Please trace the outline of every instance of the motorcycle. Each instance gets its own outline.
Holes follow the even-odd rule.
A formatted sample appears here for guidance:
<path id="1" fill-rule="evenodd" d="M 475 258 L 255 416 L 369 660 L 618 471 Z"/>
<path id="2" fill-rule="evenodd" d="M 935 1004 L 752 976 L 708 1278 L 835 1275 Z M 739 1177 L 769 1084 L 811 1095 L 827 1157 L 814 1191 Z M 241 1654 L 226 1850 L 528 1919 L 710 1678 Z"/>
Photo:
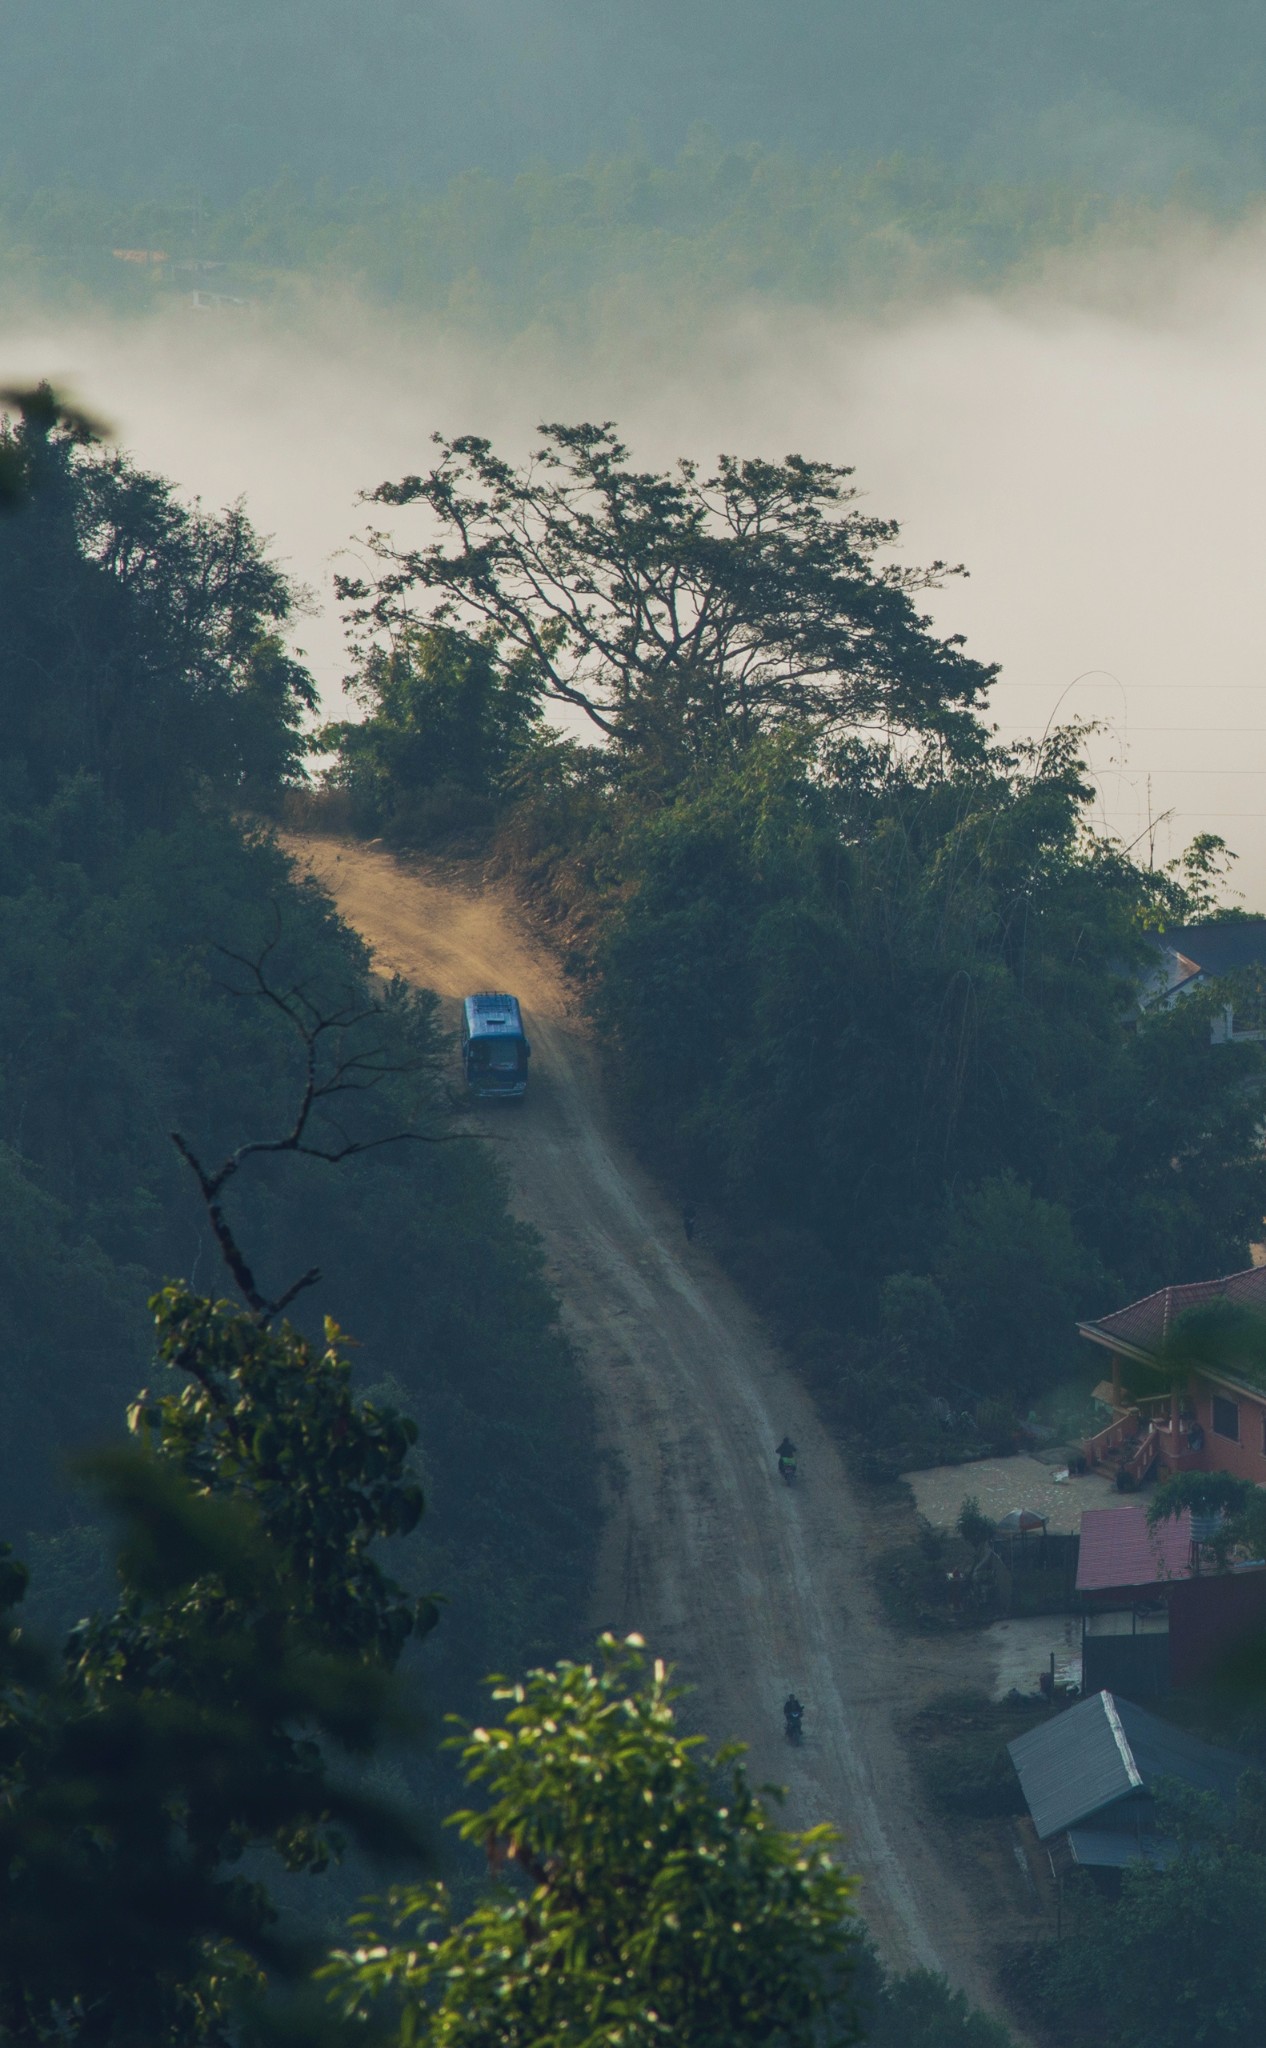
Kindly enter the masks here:
<path id="1" fill-rule="evenodd" d="M 797 1461 L 794 1455 L 780 1455 L 778 1459 L 778 1471 L 785 1484 L 789 1486 L 794 1485 L 797 1475 Z"/>
<path id="2" fill-rule="evenodd" d="M 804 1707 L 797 1707 L 793 1709 L 784 1708 L 785 1726 L 785 1740 L 794 1746 L 800 1746 Z"/>

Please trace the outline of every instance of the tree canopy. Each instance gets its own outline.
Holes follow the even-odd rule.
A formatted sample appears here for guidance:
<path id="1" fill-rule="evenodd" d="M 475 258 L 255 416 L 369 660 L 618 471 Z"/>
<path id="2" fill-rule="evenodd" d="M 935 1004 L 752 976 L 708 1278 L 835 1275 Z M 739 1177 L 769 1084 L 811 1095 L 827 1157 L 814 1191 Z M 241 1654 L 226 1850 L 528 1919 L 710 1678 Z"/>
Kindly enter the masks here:
<path id="1" fill-rule="evenodd" d="M 348 792 L 356 825 L 415 842 L 464 824 L 487 827 L 518 763 L 533 740 L 540 718 L 540 692 L 522 662 L 508 666 L 497 659 L 491 646 L 451 627 L 405 627 L 393 636 L 390 646 L 370 645 L 347 686 L 365 715 L 359 720 L 330 723 L 320 731 L 319 745 L 336 753 L 326 784 Z"/>
<path id="2" fill-rule="evenodd" d="M 375 1538 L 409 1532 L 423 1500 L 407 1469 L 416 1426 L 353 1396 L 334 1327 L 321 1353 L 288 1327 L 270 1334 L 255 1317 L 171 1287 L 155 1301 L 159 1359 L 177 1387 L 138 1398 L 130 1416 L 137 1449 L 99 1453 L 87 1465 L 105 1507 L 121 1520 L 118 1605 L 81 1622 L 46 1667 L 17 1631 L 4 1635 L 5 1688 L 0 1713 L 0 2030 L 10 2039 L 111 2044 L 228 2042 L 236 2037 L 235 2004 L 265 1968 L 300 1969 L 262 1878 L 235 1870 L 246 1848 L 268 1848 L 288 1872 L 323 1872 L 346 1829 L 380 1849 L 419 1849 L 417 1820 L 375 1805 L 328 1768 L 324 1745 L 363 1752 L 387 1724 L 386 1679 L 419 1615 L 433 1621 L 368 1555 Z M 8 1607 L 25 1592 L 25 1573 L 6 1565 Z"/>
<path id="3" fill-rule="evenodd" d="M 169 583 L 157 559 L 118 578 L 98 560 L 104 532 L 130 562 L 124 522 L 101 527 L 94 507 L 115 505 L 115 458 L 84 438 L 53 394 L 22 394 L 34 420 L 9 429 L 16 487 L 0 517 L 0 697 L 22 663 L 44 661 L 37 690 L 29 669 L 0 756 L 0 934 L 8 968 L 0 986 L 0 1283 L 6 1300 L 6 1369 L 0 1379 L 0 1532 L 30 1562 L 29 1627 L 59 1637 L 90 1609 L 115 1606 L 100 1511 L 67 1472 L 75 1451 L 116 1443 L 135 1390 L 146 1377 L 153 1333 L 145 1300 L 175 1273 L 198 1290 L 220 1266 L 220 1248 L 189 1170 L 169 1135 L 178 1131 L 208 1163 L 291 1128 L 302 1095 L 307 1047 L 250 965 L 265 956 L 272 989 L 344 1023 L 322 1037 L 333 1058 L 369 1061 L 378 1085 L 324 1103 L 342 1127 L 315 1125 L 321 1150 L 340 1151 L 346 1138 L 373 1147 L 336 1165 L 293 1151 L 254 1157 L 222 1191 L 262 1293 L 271 1301 L 316 1264 L 354 1328 L 353 1368 L 361 1394 L 422 1417 L 417 1455 L 437 1514 L 403 1542 L 420 1584 L 444 1584 L 452 1623 L 427 1642 L 426 1658 L 451 1706 L 470 1709 L 487 1669 L 538 1661 L 574 1643 L 597 1512 L 588 1404 L 545 1279 L 539 1249 L 511 1216 L 496 1160 L 464 1137 L 460 1143 L 384 1146 L 379 1141 L 407 1128 L 440 1136 L 454 1129 L 442 1069 L 447 1047 L 436 1004 L 425 992 L 375 984 L 362 945 L 316 885 L 300 878 L 247 806 L 276 804 L 290 773 L 284 720 L 255 718 L 246 667 L 260 658 L 246 597 L 205 608 L 182 580 L 191 558 L 179 537 L 184 518 L 210 532 L 213 557 L 228 530 L 214 514 L 184 512 L 170 487 L 151 477 L 136 496 L 160 513 L 176 567 Z M 119 721 L 105 721 L 102 742 L 76 726 L 74 709 L 98 666 Z M 246 588 L 289 591 L 240 523 Z M 408 1763 L 409 1788 L 439 1801 L 444 1767 L 423 1756 Z M 305 1343 L 323 1349 L 321 1322 L 302 1296 L 291 1313 Z M 128 707 L 164 697 L 152 725 Z M 279 657 L 294 659 L 281 616 Z M 236 629 L 256 652 L 239 663 Z"/>
<path id="4" fill-rule="evenodd" d="M 423 2038 L 441 2048 L 538 2048 L 543 2043 L 641 2048 L 663 2042 L 701 2048 L 842 2043 L 857 2039 L 846 2009 L 854 1931 L 849 1908 L 852 1886 L 831 1858 L 837 1837 L 825 1826 L 795 1837 L 772 1826 L 732 1756 L 719 1756 L 710 1774 L 674 1726 L 673 1691 L 662 1663 L 647 1667 L 640 1638 L 607 1639 L 600 1664 L 565 1664 L 493 1690 L 505 1720 L 461 1739 L 466 1781 L 487 1791 L 482 1805 L 457 1817 L 465 1838 L 482 1846 L 503 1880 L 473 1912 L 458 1920 L 442 1888 L 402 1890 L 359 1922 L 357 1945 L 336 1955 L 322 1973 L 348 2016 L 390 2015 L 388 2039 L 403 2045 Z"/>
<path id="5" fill-rule="evenodd" d="M 1000 1443 L 1020 1409 L 1074 1371 L 1075 1322 L 1175 1278 L 1241 1266 L 1266 1200 L 1257 1046 L 1210 1046 L 1211 992 L 1169 1008 L 1152 1000 L 1158 931 L 1209 911 L 1228 855 L 1209 834 L 1160 870 L 1093 828 L 1082 730 L 1063 727 L 1034 744 L 1002 745 L 986 726 L 989 668 L 933 634 L 916 608 L 916 590 L 937 574 L 881 566 L 896 527 L 860 514 L 847 471 L 810 461 L 724 460 L 715 471 L 639 472 L 610 426 L 551 427 L 532 465 L 516 468 L 476 436 L 445 443 L 433 470 L 378 488 L 376 499 L 430 520 L 416 545 L 381 538 L 379 581 L 345 586 L 366 665 L 388 663 L 410 633 L 480 631 L 485 658 L 591 722 L 597 744 L 539 734 L 500 783 L 499 854 L 567 932 L 607 1049 L 609 1075 L 644 1148 L 694 1205 L 804 1359 L 822 1399 L 881 1464 L 946 1448 L 933 1402 L 961 1417 L 986 1408 Z M 376 707 L 334 771 L 346 780 L 371 750 L 402 822 L 429 742 L 443 750 L 443 721 L 417 696 L 409 765 Z"/>
<path id="6" fill-rule="evenodd" d="M 723 456 L 708 477 L 685 459 L 671 473 L 636 472 L 612 425 L 543 426 L 543 441 L 529 466 L 516 470 L 476 436 L 441 443 L 441 459 L 430 473 L 379 486 L 373 499 L 391 506 L 425 505 L 440 537 L 406 549 L 379 536 L 376 550 L 388 565 L 374 586 L 345 579 L 342 594 L 365 602 L 356 619 L 388 633 L 411 615 L 415 591 L 435 621 L 481 627 L 548 699 L 580 710 L 626 757 L 664 764 L 675 779 L 688 764 L 730 754 L 764 733 L 794 722 L 831 737 L 865 730 L 938 735 L 953 753 L 978 747 L 981 732 L 971 712 L 994 673 L 967 657 L 958 639 L 936 637 L 912 598 L 950 572 L 940 562 L 923 571 L 874 559 L 897 540 L 896 524 L 861 513 L 846 468 L 792 456 L 781 462 Z"/>
<path id="7" fill-rule="evenodd" d="M 169 486 L 96 446 L 84 425 L 57 425 L 45 408 L 26 400 L 19 425 L 0 428 L 0 446 L 26 510 L 7 524 L 0 562 L 0 672 L 9 779 L 20 771 L 34 796 L 46 800 L 61 781 L 79 771 L 90 775 L 140 823 L 171 825 L 185 801 L 204 787 L 265 799 L 300 772 L 302 717 L 316 705 L 314 685 L 277 636 L 294 610 L 295 592 L 268 558 L 240 506 L 215 517 L 181 507 Z"/>

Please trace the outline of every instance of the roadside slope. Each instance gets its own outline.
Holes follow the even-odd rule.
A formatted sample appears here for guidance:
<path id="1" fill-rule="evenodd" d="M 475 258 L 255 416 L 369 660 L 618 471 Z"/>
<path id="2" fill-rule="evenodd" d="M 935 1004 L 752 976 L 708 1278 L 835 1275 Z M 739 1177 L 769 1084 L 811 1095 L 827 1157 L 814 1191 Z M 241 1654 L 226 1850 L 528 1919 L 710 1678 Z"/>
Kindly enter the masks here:
<path id="1" fill-rule="evenodd" d="M 609 1127 L 594 1052 L 555 965 L 524 929 L 509 900 L 459 867 L 399 860 L 377 848 L 285 834 L 281 843 L 328 887 L 341 912 L 373 948 L 377 970 L 436 988 L 454 1019 L 456 998 L 477 988 L 509 988 L 523 1000 L 533 1045 L 532 1083 L 524 1107 L 482 1113 L 511 1178 L 517 1211 L 539 1230 L 592 1388 L 609 1461 L 607 1522 L 593 1623 L 642 1634 L 696 1689 L 690 1712 L 712 1740 L 742 1739 L 754 1781 L 787 1782 L 786 1822 L 799 1828 L 830 1819 L 846 1833 L 849 1859 L 863 1879 L 862 1913 L 891 1966 L 940 1968 L 978 2003 L 996 2007 L 946 1842 L 918 1806 L 893 1718 L 921 1683 L 919 1641 L 896 1637 L 874 1608 L 864 1567 L 860 1508 L 847 1473 L 805 1394 L 725 1275 L 698 1243 L 686 1245 L 679 1218 Z M 791 1688 L 806 1702 L 804 1747 L 791 1751 L 782 1740 L 781 1702 Z M 787 1431 L 800 1446 L 802 1479 L 792 1490 L 777 1479 L 773 1448 Z"/>

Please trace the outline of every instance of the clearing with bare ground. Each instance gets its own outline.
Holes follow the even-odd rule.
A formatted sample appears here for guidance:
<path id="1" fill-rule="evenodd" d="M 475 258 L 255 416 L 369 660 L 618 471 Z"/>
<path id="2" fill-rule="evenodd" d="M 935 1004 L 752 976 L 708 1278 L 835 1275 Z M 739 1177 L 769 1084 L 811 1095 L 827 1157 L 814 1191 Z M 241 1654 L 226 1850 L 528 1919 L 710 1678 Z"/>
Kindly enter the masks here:
<path id="1" fill-rule="evenodd" d="M 457 998 L 479 988 L 507 988 L 522 999 L 533 1047 L 531 1088 L 523 1108 L 485 1107 L 475 1121 L 497 1137 L 518 1212 L 539 1231 L 592 1394 L 608 1463 L 608 1519 L 596 1576 L 594 1626 L 641 1632 L 695 1690 L 691 1715 L 713 1740 L 741 1739 L 754 1780 L 787 1783 L 787 1824 L 836 1823 L 863 1883 L 861 1911 L 889 1964 L 940 1969 L 978 2003 L 998 2009 L 951 1842 L 918 1801 L 896 1724 L 914 1702 L 952 1681 L 942 1643 L 895 1635 L 875 1608 L 866 1567 L 863 1516 L 851 1482 L 807 1395 L 705 1246 L 686 1242 L 680 1217 L 610 1128 L 594 1049 L 554 961 L 531 937 L 510 896 L 469 864 L 401 860 L 374 846 L 286 834 L 281 843 L 330 890 L 341 913 L 372 947 L 377 971 L 436 989 L 452 1022 Z M 804 1746 L 791 1751 L 782 1740 L 782 1699 L 793 1688 L 806 1704 Z M 800 1447 L 801 1480 L 789 1489 L 778 1479 L 773 1448 L 787 1431 Z M 953 1683 L 971 1682 L 973 1650 L 961 1640 L 954 1647 Z"/>

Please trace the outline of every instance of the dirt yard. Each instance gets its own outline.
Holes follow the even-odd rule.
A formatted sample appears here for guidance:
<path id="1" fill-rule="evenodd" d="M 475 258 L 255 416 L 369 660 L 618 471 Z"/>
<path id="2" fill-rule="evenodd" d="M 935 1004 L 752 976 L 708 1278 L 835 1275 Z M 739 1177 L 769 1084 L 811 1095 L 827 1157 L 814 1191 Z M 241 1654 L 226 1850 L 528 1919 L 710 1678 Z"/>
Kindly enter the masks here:
<path id="1" fill-rule="evenodd" d="M 863 1881 L 862 1912 L 890 1964 L 941 1969 L 976 2001 L 997 2011 L 982 1934 L 972 1918 L 950 1838 L 922 1807 L 898 1728 L 911 1706 L 950 1684 L 988 1683 L 988 1660 L 973 1638 L 938 1641 L 896 1636 L 876 1609 L 866 1566 L 864 1515 L 853 1486 L 808 1397 L 704 1246 L 686 1242 L 680 1218 L 611 1130 L 592 1046 L 552 960 L 530 937 L 508 897 L 463 865 L 401 861 L 374 847 L 287 835 L 282 843 L 329 888 L 343 914 L 373 947 L 376 967 L 438 990 L 453 1020 L 458 996 L 483 987 L 509 988 L 522 998 L 533 1046 L 532 1084 L 522 1110 L 485 1108 L 476 1121 L 497 1139 L 520 1213 L 538 1229 L 594 1394 L 610 1467 L 607 1530 L 598 1569 L 593 1624 L 642 1632 L 697 1690 L 692 1712 L 711 1738 L 744 1740 L 754 1780 L 788 1782 L 787 1824 L 837 1823 Z M 807 1704 L 803 1749 L 783 1744 L 780 1702 L 792 1687 Z M 777 1479 L 773 1449 L 786 1431 L 799 1444 L 801 1481 L 791 1490 Z"/>
<path id="2" fill-rule="evenodd" d="M 1030 1509 L 1046 1518 L 1051 1533 L 1074 1533 L 1080 1528 L 1080 1517 L 1085 1508 L 1123 1508 L 1137 1503 L 1137 1497 L 1117 1492 L 1110 1478 L 1095 1472 L 1057 1482 L 1053 1475 L 1060 1467 L 1023 1454 L 908 1473 L 902 1476 L 913 1492 L 917 1511 L 936 1527 L 952 1529 L 965 1496 L 975 1497 L 982 1512 L 997 1521 L 1017 1507 Z"/>

